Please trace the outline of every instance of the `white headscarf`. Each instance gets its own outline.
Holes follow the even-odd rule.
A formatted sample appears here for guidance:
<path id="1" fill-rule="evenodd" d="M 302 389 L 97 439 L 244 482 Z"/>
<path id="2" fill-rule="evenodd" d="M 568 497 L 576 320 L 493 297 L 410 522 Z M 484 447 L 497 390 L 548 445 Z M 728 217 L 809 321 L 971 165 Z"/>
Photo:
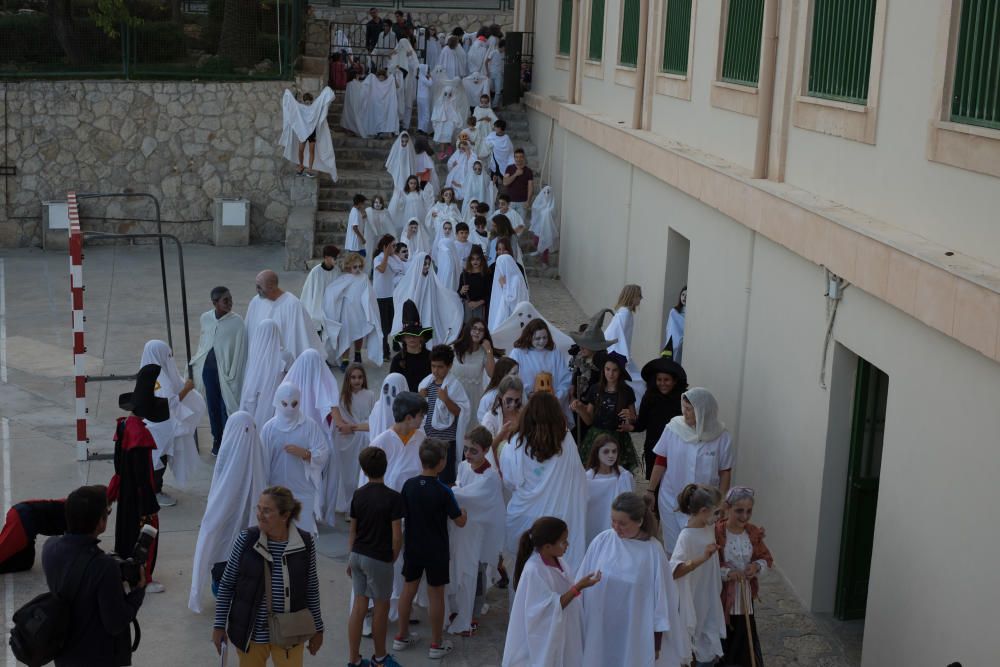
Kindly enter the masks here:
<path id="1" fill-rule="evenodd" d="M 407 38 L 403 38 L 398 41 L 390 59 L 390 64 L 395 65 L 400 68 L 406 70 L 409 74 L 413 74 L 418 64 L 416 53 Z"/>
<path id="2" fill-rule="evenodd" d="M 427 253 L 432 249 L 429 241 L 426 236 L 424 227 L 417 218 L 410 218 L 400 231 L 398 241 L 406 244 L 409 250 L 411 261 L 416 253 Z M 408 228 L 413 221 L 417 221 L 417 231 L 413 238 L 408 237 Z"/>
<path id="3" fill-rule="evenodd" d="M 311 348 L 306 350 L 295 360 L 284 379 L 285 383 L 293 384 L 300 390 L 301 398 L 300 406 L 304 414 L 315 421 L 328 433 L 326 418 L 331 408 L 339 405 L 339 392 L 337 380 L 318 352 Z"/>
<path id="4" fill-rule="evenodd" d="M 686 442 L 709 442 L 718 438 L 725 430 L 725 424 L 718 419 L 718 404 L 712 393 L 707 389 L 695 387 L 682 394 L 682 400 L 687 400 L 691 405 L 695 413 L 696 423 L 694 428 L 688 426 L 682 414 L 674 418 L 668 423 L 668 428 Z"/>
<path id="5" fill-rule="evenodd" d="M 203 589 L 207 589 L 212 565 L 227 559 L 234 541 L 241 531 L 255 523 L 254 505 L 267 485 L 267 461 L 257 428 L 250 413 L 238 411 L 228 417 L 217 458 L 203 518 L 199 530 L 194 556 L 191 587 L 188 606 L 193 612 L 202 613 L 200 595 Z"/>
<path id="6" fill-rule="evenodd" d="M 287 433 L 305 423 L 306 418 L 301 409 L 301 392 L 295 385 L 284 381 L 275 392 L 273 404 L 276 412 L 273 419 L 276 428 Z"/>
<path id="7" fill-rule="evenodd" d="M 557 251 L 559 242 L 559 230 L 555 220 L 555 202 L 551 187 L 547 185 L 539 192 L 532 205 L 530 231 L 539 238 L 535 253 L 542 253 L 546 251 Z"/>
<path id="8" fill-rule="evenodd" d="M 398 136 L 392 146 L 385 164 L 386 169 L 392 177 L 395 189 L 402 191 L 409 176 L 416 175 L 416 156 L 413 138 L 404 130 Z M 403 147 L 402 142 L 404 135 L 407 139 L 407 145 Z"/>
<path id="9" fill-rule="evenodd" d="M 157 380 L 162 396 L 178 395 L 184 385 L 176 366 L 171 349 L 165 341 L 155 339 L 147 342 L 144 347 L 140 363 L 140 368 L 149 364 L 159 365 L 161 369 Z"/>
<path id="10" fill-rule="evenodd" d="M 406 378 L 400 373 L 390 373 L 384 380 L 376 398 L 376 402 L 369 417 L 369 433 L 372 440 L 379 435 L 387 430 L 395 423 L 392 408 L 393 401 L 401 393 L 408 390 L 408 384 Z"/>
<path id="11" fill-rule="evenodd" d="M 473 199 L 480 203 L 488 204 L 491 210 L 495 208 L 497 193 L 496 187 L 491 180 L 486 165 L 482 160 L 475 159 L 470 161 L 462 183 L 464 199 L 463 204 L 463 216 L 468 217 L 470 203 Z M 479 174 L 474 173 L 475 164 L 480 164 L 481 170 Z"/>
<path id="12" fill-rule="evenodd" d="M 421 324 L 425 327 L 432 327 L 434 332 L 431 344 L 448 344 L 458 336 L 464 319 L 464 310 L 460 298 L 455 290 L 449 289 L 439 280 L 432 266 L 424 276 L 423 271 L 424 258 L 429 256 L 424 252 L 412 253 L 405 275 L 395 289 L 393 295 L 395 311 L 390 335 L 394 335 L 402 329 L 402 307 L 406 300 L 412 300 L 420 314 Z"/>

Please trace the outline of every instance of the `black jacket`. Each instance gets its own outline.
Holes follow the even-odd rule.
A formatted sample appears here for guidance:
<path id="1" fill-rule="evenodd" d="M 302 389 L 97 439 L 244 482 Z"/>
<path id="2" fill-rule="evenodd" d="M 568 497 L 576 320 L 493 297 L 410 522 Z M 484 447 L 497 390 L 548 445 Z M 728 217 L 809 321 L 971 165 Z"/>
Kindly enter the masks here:
<path id="1" fill-rule="evenodd" d="M 131 665 L 131 641 L 130 624 L 135 618 L 144 598 L 144 589 L 138 589 L 125 594 L 119 565 L 109 556 L 101 552 L 89 565 L 83 577 L 78 594 L 73 602 L 72 625 L 65 650 L 55 661 L 56 667 L 118 667 Z M 59 591 L 63 577 L 79 554 L 88 550 L 100 551 L 97 539 L 91 536 L 72 533 L 46 541 L 42 554 L 42 565 L 50 591 Z"/>

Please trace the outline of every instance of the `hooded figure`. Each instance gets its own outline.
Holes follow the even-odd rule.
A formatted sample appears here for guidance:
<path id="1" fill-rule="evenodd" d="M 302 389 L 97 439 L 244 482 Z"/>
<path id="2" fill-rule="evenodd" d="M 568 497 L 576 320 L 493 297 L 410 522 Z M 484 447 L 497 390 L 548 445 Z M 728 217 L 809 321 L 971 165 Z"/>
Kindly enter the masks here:
<path id="1" fill-rule="evenodd" d="M 445 288 L 457 291 L 461 271 L 454 239 L 454 232 L 442 232 L 438 236 L 434 247 L 433 258 L 436 268 L 438 279 Z"/>
<path id="2" fill-rule="evenodd" d="M 687 484 L 696 483 L 720 488 L 722 473 L 729 474 L 732 468 L 734 457 L 730 435 L 718 416 L 718 404 L 711 392 L 703 388 L 695 387 L 682 394 L 682 405 L 685 400 L 690 404 L 694 414 L 695 426 L 690 426 L 682 415 L 673 418 L 668 424 L 653 450 L 656 456 L 666 459 L 666 469 L 659 484 L 658 504 L 661 518 L 664 546 L 668 551 L 672 552 L 680 532 L 687 525 L 687 517 L 677 510 L 677 496 Z M 656 462 L 653 475 L 663 464 Z"/>
<path id="3" fill-rule="evenodd" d="M 466 75 L 467 59 L 465 52 L 458 47 L 453 48 L 446 44 L 442 49 L 436 63 L 436 67 L 445 71 L 449 78 L 461 78 Z"/>
<path id="4" fill-rule="evenodd" d="M 284 158 L 295 164 L 299 164 L 298 153 L 299 146 L 313 137 L 315 142 L 315 156 L 313 166 L 315 170 L 329 174 L 333 181 L 337 182 L 337 173 L 334 149 L 327 119 L 328 107 L 335 97 L 334 90 L 327 85 L 316 99 L 310 104 L 299 103 L 290 90 L 285 90 L 282 101 L 283 128 L 279 143 L 284 149 Z"/>
<path id="5" fill-rule="evenodd" d="M 399 241 L 405 243 L 409 249 L 410 255 L 410 259 L 407 263 L 408 267 L 412 262 L 413 256 L 417 253 L 429 253 L 432 248 L 431 242 L 428 238 L 428 234 L 417 218 L 410 218 L 400 231 L 399 237 Z"/>
<path id="6" fill-rule="evenodd" d="M 323 304 L 323 297 L 326 287 L 341 274 L 335 261 L 329 268 L 323 260 L 308 272 L 300 294 L 300 300 L 312 320 L 314 328 L 319 334 L 322 340 L 323 318 L 322 312 Z M 337 252 L 331 257 L 335 260 L 339 255 L 340 251 L 335 246 L 331 246 Z M 332 252 L 324 248 L 324 260 L 327 252 Z M 365 233 L 367 241 L 368 230 L 366 226 Z"/>
<path id="7" fill-rule="evenodd" d="M 199 529 L 191 574 L 192 579 L 188 607 L 196 613 L 202 613 L 201 593 L 209 587 L 213 565 L 226 562 L 236 538 L 243 529 L 256 525 L 255 506 L 267 483 L 267 468 L 264 450 L 251 414 L 240 411 L 230 416 L 224 431 L 202 520 Z"/>
<path id="8" fill-rule="evenodd" d="M 364 127 L 368 136 L 386 133 L 395 135 L 399 131 L 398 98 L 395 78 L 391 76 L 381 79 L 376 75 L 369 75 L 364 80 L 365 92 Z"/>
<path id="9" fill-rule="evenodd" d="M 155 392 L 157 396 L 167 399 L 170 409 L 170 418 L 163 422 L 147 422 L 147 427 L 158 445 L 153 455 L 154 471 L 165 468 L 164 457 L 170 457 L 171 468 L 177 485 L 185 489 L 190 476 L 195 470 L 199 461 L 195 436 L 195 432 L 206 412 L 206 404 L 200 393 L 193 389 L 180 398 L 185 385 L 177 369 L 172 352 L 167 344 L 159 339 L 146 342 L 140 364 L 142 368 L 153 363 L 161 367 L 156 384 Z"/>
<path id="10" fill-rule="evenodd" d="M 431 120 L 431 115 L 433 99 L 432 91 L 433 85 L 433 81 L 429 74 L 428 65 L 422 64 L 418 66 L 416 78 L 417 80 L 416 101 L 417 105 L 417 130 L 429 134 L 433 134 L 433 126 Z M 437 43 L 432 40 L 429 44 Z"/>
<path id="11" fill-rule="evenodd" d="M 494 267 L 493 283 L 491 292 L 488 328 L 491 332 L 500 329 L 503 324 L 514 312 L 518 305 L 529 300 L 530 296 L 527 284 L 521 271 L 513 257 L 507 254 L 503 254 L 498 257 Z"/>
<path id="12" fill-rule="evenodd" d="M 486 70 L 486 59 L 489 53 L 490 48 L 485 37 L 477 37 L 470 46 L 467 53 L 467 67 L 469 75 L 480 74 L 485 74 Z"/>
<path id="13" fill-rule="evenodd" d="M 330 455 L 330 444 L 320 425 L 304 415 L 301 409 L 300 391 L 294 384 L 282 383 L 274 395 L 275 416 L 260 430 L 260 437 L 268 456 L 268 486 L 279 485 L 291 490 L 295 498 L 302 503 L 302 512 L 297 525 L 301 530 L 317 535 L 316 518 L 323 515 L 324 482 L 323 473 Z"/>
<path id="14" fill-rule="evenodd" d="M 340 121 L 341 127 L 357 136 L 364 138 L 371 136 L 367 123 L 366 111 L 368 106 L 367 99 L 369 87 L 364 80 L 355 78 L 347 82 L 344 95 L 344 105 Z"/>
<path id="15" fill-rule="evenodd" d="M 536 250 L 533 254 L 541 254 L 547 252 L 557 252 L 559 248 L 559 231 L 555 221 L 555 204 L 551 186 L 544 186 L 536 197 L 532 205 L 530 230 L 538 239 Z"/>
<path id="16" fill-rule="evenodd" d="M 421 221 L 427 216 L 427 202 L 423 191 L 418 188 L 407 191 L 400 189 L 394 190 L 388 209 L 389 214 L 394 223 L 401 228 L 404 222 L 414 218 Z M 412 180 L 417 178 L 411 175 Z"/>
<path id="17" fill-rule="evenodd" d="M 459 335 L 464 319 L 464 308 L 457 292 L 444 286 L 434 272 L 430 256 L 423 252 L 411 253 L 406 274 L 394 291 L 393 296 L 395 313 L 390 335 L 394 336 L 403 329 L 403 305 L 408 299 L 414 303 L 424 326 L 433 328 L 434 334 L 430 341 L 431 345 L 450 343 Z"/>
<path id="18" fill-rule="evenodd" d="M 482 72 L 473 72 L 461 80 L 468 100 L 475 100 L 477 104 L 480 96 L 485 95 L 490 96 L 490 81 Z"/>
<path id="19" fill-rule="evenodd" d="M 376 401 L 369 417 L 369 435 L 374 439 L 395 424 L 392 409 L 392 404 L 398 394 L 408 390 L 408 385 L 405 377 L 398 373 L 390 373 L 384 380 L 376 397 Z"/>
<path id="20" fill-rule="evenodd" d="M 319 354 L 310 350 L 296 359 L 285 378 L 285 382 L 296 386 L 300 391 L 300 408 L 306 416 L 318 424 L 330 443 L 331 451 L 323 475 L 323 501 L 324 513 L 321 522 L 334 525 L 334 508 L 339 490 L 339 472 L 340 468 L 333 446 L 333 437 L 331 413 L 334 407 L 339 407 L 339 391 L 337 382 L 335 377 Z"/>
<path id="21" fill-rule="evenodd" d="M 243 384 L 240 406 L 241 410 L 248 412 L 254 417 L 254 423 L 265 424 L 274 414 L 273 400 L 275 392 L 295 358 L 282 347 L 280 332 L 276 323 L 272 320 L 263 320 L 257 328 L 257 334 L 252 341 L 250 346 L 247 369 Z"/>
<path id="22" fill-rule="evenodd" d="M 157 445 L 148 428 L 149 424 L 166 423 L 170 418 L 169 402 L 164 398 L 156 396 L 154 390 L 161 368 L 155 364 L 148 364 L 138 371 L 134 391 L 119 396 L 119 408 L 131 412 L 131 416 L 118 418 L 115 431 L 114 474 L 107 488 L 108 504 L 118 502 L 115 517 L 115 552 L 123 558 L 131 556 L 144 520 L 157 529 L 159 508 L 153 478 L 152 454 Z M 158 541 L 154 539 L 146 565 L 147 581 L 155 565 Z"/>
<path id="23" fill-rule="evenodd" d="M 464 218 L 468 218 L 470 214 L 469 204 L 472 200 L 489 205 L 491 209 L 494 207 L 497 196 L 497 189 L 490 177 L 486 164 L 477 159 L 473 159 L 464 177 L 463 184 L 464 201 L 462 210 Z"/>
<path id="24" fill-rule="evenodd" d="M 435 98 L 431 118 L 434 129 L 433 140 L 439 143 L 450 144 L 453 140 L 456 133 L 464 124 L 463 116 L 455 92 L 455 88 L 449 85 L 444 88 L 439 96 Z"/>
<path id="25" fill-rule="evenodd" d="M 448 173 L 446 177 L 445 186 L 452 188 L 455 194 L 455 199 L 464 201 L 462 209 L 467 213 L 461 213 L 463 220 L 467 218 L 469 199 L 466 195 L 464 185 L 475 158 L 475 154 L 471 149 L 469 142 L 459 141 L 457 149 L 447 162 Z"/>
<path id="26" fill-rule="evenodd" d="M 516 305 L 510 315 L 495 328 L 491 325 L 489 328 L 494 347 L 500 349 L 511 350 L 524 327 L 534 319 L 540 319 L 546 324 L 553 339 L 556 349 L 567 356 L 575 340 L 565 333 L 541 315 L 537 309 L 528 301 L 524 300 Z"/>
<path id="27" fill-rule="evenodd" d="M 399 90 L 399 117 L 402 127 L 409 127 L 417 91 L 417 73 L 419 62 L 416 54 L 408 38 L 402 38 L 398 42 L 390 59 L 390 66 L 396 68 L 401 74 L 401 84 Z"/>
<path id="28" fill-rule="evenodd" d="M 382 334 L 380 316 L 372 284 L 362 270 L 357 272 L 351 271 L 343 274 L 327 287 L 324 299 L 324 330 L 328 352 L 336 359 L 341 357 L 354 345 L 355 341 L 363 340 L 367 358 L 376 365 L 381 365 L 383 358 Z M 357 262 L 364 266 L 359 255 Z"/>
<path id="29" fill-rule="evenodd" d="M 403 130 L 395 140 L 385 163 L 386 169 L 393 179 L 394 189 L 400 191 L 404 190 L 407 178 L 417 173 L 415 148 L 414 143 L 408 132 Z"/>

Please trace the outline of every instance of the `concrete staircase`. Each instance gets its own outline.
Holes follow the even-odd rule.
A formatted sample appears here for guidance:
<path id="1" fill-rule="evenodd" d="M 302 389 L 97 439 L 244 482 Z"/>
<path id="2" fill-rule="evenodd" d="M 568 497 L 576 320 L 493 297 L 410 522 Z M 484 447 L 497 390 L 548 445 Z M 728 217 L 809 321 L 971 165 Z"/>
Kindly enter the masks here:
<path id="1" fill-rule="evenodd" d="M 336 153 L 338 180 L 335 184 L 326 174 L 320 174 L 314 243 L 314 258 L 321 258 L 322 245 L 331 244 L 343 247 L 346 230 L 346 224 L 354 195 L 360 193 L 370 199 L 379 194 L 388 202 L 392 193 L 392 179 L 383 166 L 393 143 L 393 138 L 378 139 L 374 138 L 365 139 L 351 135 L 340 128 L 340 120 L 343 107 L 343 92 L 338 92 L 337 98 L 330 106 L 328 118 Z M 525 150 L 528 164 L 536 173 L 536 191 L 541 187 L 538 172 L 540 157 L 535 146 L 531 143 L 527 115 L 520 104 L 498 110 L 497 115 L 505 120 L 514 145 Z M 535 257 L 526 255 L 534 248 L 534 241 L 527 232 L 520 241 L 525 253 L 525 269 L 529 276 L 558 278 L 558 253 L 550 254 L 548 267 Z M 446 166 L 439 163 L 437 167 L 442 182 L 446 176 Z"/>

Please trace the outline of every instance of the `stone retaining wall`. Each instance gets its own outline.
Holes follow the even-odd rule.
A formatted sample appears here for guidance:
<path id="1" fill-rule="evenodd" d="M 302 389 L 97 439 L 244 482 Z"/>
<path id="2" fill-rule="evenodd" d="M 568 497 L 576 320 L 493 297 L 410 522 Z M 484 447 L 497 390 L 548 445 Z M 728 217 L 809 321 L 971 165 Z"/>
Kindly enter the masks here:
<path id="1" fill-rule="evenodd" d="M 174 222 L 165 228 L 187 242 L 210 242 L 212 235 L 213 198 L 221 196 L 245 197 L 251 201 L 251 240 L 283 242 L 285 225 L 291 206 L 289 181 L 294 178 L 294 166 L 282 159 L 277 143 L 281 126 L 281 97 L 285 81 L 224 83 L 93 81 L 29 81 L 7 83 L 0 101 L 7 118 L 6 163 L 17 168 L 16 176 L 0 179 L 0 187 L 7 187 L 5 205 L 0 208 L 0 247 L 40 245 L 41 200 L 64 199 L 67 190 L 98 192 L 146 191 L 160 198 L 162 220 Z M 127 222 L 129 217 L 153 218 L 153 210 L 148 201 L 109 200 L 87 204 L 83 214 L 118 219 L 99 224 L 85 222 L 84 228 L 122 233 L 149 231 L 153 225 Z"/>

